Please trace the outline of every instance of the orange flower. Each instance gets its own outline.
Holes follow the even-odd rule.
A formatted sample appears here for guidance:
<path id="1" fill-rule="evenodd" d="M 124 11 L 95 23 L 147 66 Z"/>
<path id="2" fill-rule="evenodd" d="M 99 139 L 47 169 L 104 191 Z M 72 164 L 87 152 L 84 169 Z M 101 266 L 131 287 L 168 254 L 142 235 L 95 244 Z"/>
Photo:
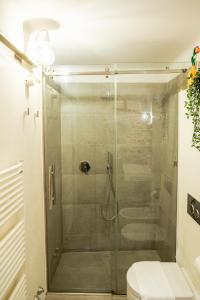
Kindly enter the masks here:
<path id="1" fill-rule="evenodd" d="M 197 53 L 195 54 L 200 53 L 200 47 L 198 46 L 196 46 L 194 50 L 194 52 Z"/>

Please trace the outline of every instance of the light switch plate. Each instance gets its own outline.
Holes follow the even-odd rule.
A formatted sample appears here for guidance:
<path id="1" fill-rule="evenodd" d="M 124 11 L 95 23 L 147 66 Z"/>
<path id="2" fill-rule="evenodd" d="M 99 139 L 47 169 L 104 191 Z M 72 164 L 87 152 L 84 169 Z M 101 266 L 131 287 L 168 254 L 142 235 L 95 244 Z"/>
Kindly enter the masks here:
<path id="1" fill-rule="evenodd" d="M 188 193 L 187 206 L 187 211 L 190 216 L 200 225 L 200 203 L 199 201 L 189 194 Z"/>

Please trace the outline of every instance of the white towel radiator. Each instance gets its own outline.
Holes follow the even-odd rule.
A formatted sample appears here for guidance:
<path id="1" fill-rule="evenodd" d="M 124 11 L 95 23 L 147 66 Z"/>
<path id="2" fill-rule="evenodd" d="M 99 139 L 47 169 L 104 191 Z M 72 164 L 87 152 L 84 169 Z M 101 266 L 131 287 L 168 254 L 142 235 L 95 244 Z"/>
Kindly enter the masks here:
<path id="1" fill-rule="evenodd" d="M 24 214 L 24 193 L 23 170 L 23 163 L 20 162 L 0 172 L 0 300 L 27 300 L 25 266 L 25 237 Z"/>

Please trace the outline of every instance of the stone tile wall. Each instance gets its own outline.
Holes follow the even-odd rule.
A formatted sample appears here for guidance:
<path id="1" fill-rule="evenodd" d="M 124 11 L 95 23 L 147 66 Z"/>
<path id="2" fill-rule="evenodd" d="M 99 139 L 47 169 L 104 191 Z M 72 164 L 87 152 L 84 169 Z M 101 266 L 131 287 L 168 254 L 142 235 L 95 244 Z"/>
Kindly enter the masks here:
<path id="1" fill-rule="evenodd" d="M 119 210 L 126 208 L 125 212 L 131 211 L 134 215 L 128 214 L 127 218 L 125 214 L 119 214 L 119 224 L 118 228 L 119 242 L 119 250 L 140 250 L 155 249 L 156 231 L 157 216 L 160 184 L 160 153 L 162 122 L 162 103 L 166 90 L 166 84 L 120 83 L 118 84 L 117 105 L 117 190 Z M 134 213 L 139 207 L 143 213 L 139 215 Z M 147 210 L 155 212 L 153 217 L 149 214 L 147 214 Z"/>
<path id="2" fill-rule="evenodd" d="M 85 83 L 69 83 L 67 90 L 68 95 L 63 96 L 61 110 L 61 129 L 62 151 L 62 192 L 63 224 L 64 250 L 109 250 L 112 246 L 112 240 L 111 236 L 112 228 L 111 223 L 104 220 L 101 215 L 101 210 L 105 208 L 107 191 L 107 151 L 114 152 L 114 99 L 105 99 L 101 96 L 108 91 L 112 93 L 113 86 L 109 84 Z M 81 172 L 79 168 L 80 162 L 86 160 L 91 164 L 91 169 L 87 175 Z"/>

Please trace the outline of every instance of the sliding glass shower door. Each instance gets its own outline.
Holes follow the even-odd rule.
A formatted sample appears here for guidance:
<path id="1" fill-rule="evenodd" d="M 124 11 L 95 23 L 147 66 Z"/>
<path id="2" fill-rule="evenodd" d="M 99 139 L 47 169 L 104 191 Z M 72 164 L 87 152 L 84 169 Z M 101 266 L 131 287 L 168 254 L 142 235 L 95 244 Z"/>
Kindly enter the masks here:
<path id="1" fill-rule="evenodd" d="M 118 242 L 116 256 L 116 294 L 126 294 L 126 273 L 128 269 L 134 262 L 141 261 L 176 261 L 176 223 L 177 201 L 177 175 L 178 131 L 178 92 L 181 86 L 185 86 L 186 78 L 185 74 L 164 74 L 155 75 L 152 70 L 150 74 L 117 75 L 116 120 L 116 196 L 118 207 L 118 220 L 115 234 Z"/>
<path id="2" fill-rule="evenodd" d="M 48 289 L 52 292 L 77 292 L 126 294 L 126 271 L 135 262 L 145 260 L 175 261 L 176 247 L 177 165 L 178 91 L 185 86 L 186 76 L 179 71 L 171 73 L 155 66 L 144 72 L 143 67 L 138 68 L 121 66 L 126 70 L 117 75 L 112 69 L 103 71 L 103 66 L 92 67 L 88 66 L 89 71 L 73 73 L 66 75 L 62 68 L 53 72 L 53 76 L 46 78 L 44 104 L 45 128 L 46 207 L 48 263 Z M 116 67 L 120 72 L 120 66 Z"/>

